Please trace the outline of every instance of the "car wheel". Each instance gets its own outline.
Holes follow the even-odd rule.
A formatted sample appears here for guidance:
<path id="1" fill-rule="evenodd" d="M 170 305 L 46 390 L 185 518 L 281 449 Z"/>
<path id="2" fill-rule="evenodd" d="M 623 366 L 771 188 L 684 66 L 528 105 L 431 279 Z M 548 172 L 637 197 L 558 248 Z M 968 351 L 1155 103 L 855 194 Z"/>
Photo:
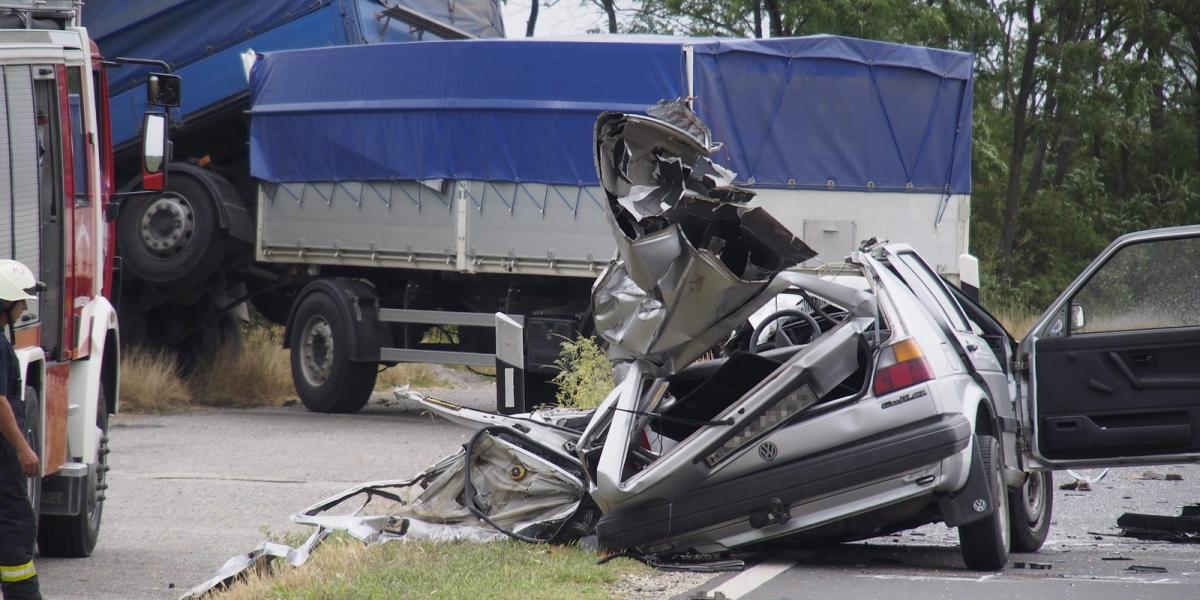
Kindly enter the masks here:
<path id="1" fill-rule="evenodd" d="M 369 399 L 376 381 L 378 368 L 374 362 L 353 362 L 349 358 L 348 316 L 342 314 L 336 302 L 324 291 L 316 291 L 304 297 L 294 316 L 289 343 L 291 351 L 291 367 L 294 384 L 302 402 L 310 411 L 324 413 L 354 413 L 361 409 Z"/>
<path id="2" fill-rule="evenodd" d="M 1009 491 L 1011 530 L 1011 550 L 1017 552 L 1035 552 L 1043 545 L 1049 530 L 1053 503 L 1054 487 L 1052 473 L 1048 471 L 1037 471 L 1029 474 L 1022 488 Z"/>
<path id="3" fill-rule="evenodd" d="M 967 568 L 974 570 L 993 571 L 1002 569 L 1007 563 L 1010 544 L 1009 510 L 1007 504 L 1008 496 L 1001 477 L 1002 455 L 998 440 L 994 437 L 986 435 L 976 435 L 974 441 L 978 446 L 984 467 L 983 472 L 987 479 L 993 510 L 989 517 L 959 527 L 959 536 L 962 555 Z"/>

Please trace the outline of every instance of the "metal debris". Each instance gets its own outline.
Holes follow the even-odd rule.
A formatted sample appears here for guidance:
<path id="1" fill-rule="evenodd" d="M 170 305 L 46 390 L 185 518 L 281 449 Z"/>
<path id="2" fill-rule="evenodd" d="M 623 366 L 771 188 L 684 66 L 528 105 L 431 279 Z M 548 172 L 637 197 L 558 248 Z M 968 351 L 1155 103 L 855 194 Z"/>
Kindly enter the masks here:
<path id="1" fill-rule="evenodd" d="M 1145 471 L 1136 478 L 1143 480 L 1154 480 L 1177 481 L 1182 481 L 1183 479 L 1182 475 L 1175 473 L 1163 473 L 1154 469 L 1150 469 Z"/>
<path id="2" fill-rule="evenodd" d="M 1181 543 L 1200 543 L 1200 504 L 1183 506 L 1180 516 L 1153 515 L 1136 513 L 1125 513 L 1118 518 L 1117 524 L 1122 530 L 1124 536 L 1142 539 L 1150 539 Z"/>
<path id="3" fill-rule="evenodd" d="M 1138 573 L 1168 573 L 1167 569 L 1163 567 L 1152 565 L 1131 565 L 1126 570 Z"/>
<path id="4" fill-rule="evenodd" d="M 1054 566 L 1050 563 L 1032 562 L 1024 561 L 1015 561 L 1011 564 L 1013 568 L 1034 570 L 1050 570 Z"/>

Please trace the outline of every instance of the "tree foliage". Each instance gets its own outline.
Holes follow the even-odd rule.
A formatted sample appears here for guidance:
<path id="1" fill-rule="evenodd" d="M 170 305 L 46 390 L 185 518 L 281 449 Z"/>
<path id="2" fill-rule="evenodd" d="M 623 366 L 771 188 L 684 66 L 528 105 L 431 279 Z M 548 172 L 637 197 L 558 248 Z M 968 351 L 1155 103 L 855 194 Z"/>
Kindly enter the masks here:
<path id="1" fill-rule="evenodd" d="M 1112 238 L 1131 230 L 1200 222 L 1200 1 L 1182 0 L 644 0 L 632 31 L 685 35 L 757 37 L 827 33 L 969 51 L 976 56 L 971 247 L 984 265 L 984 288 L 990 302 L 1020 309 L 1041 308 Z"/>

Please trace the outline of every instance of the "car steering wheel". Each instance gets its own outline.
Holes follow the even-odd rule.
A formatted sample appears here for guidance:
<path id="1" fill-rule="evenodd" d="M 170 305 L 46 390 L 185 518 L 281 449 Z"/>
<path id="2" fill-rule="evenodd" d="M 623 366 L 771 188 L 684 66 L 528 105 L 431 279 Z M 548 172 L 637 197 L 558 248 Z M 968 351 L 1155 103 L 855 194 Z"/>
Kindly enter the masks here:
<path id="1" fill-rule="evenodd" d="M 772 322 L 786 318 L 790 321 L 800 319 L 807 321 L 810 327 L 809 339 L 805 341 L 796 340 L 791 333 L 785 330 L 786 322 L 781 324 L 776 333 L 774 343 L 775 349 L 784 345 L 796 345 L 810 343 L 822 333 L 819 325 L 814 317 L 806 312 L 795 309 L 784 309 L 772 313 L 762 320 L 754 329 L 751 335 L 749 344 L 752 351 L 759 352 L 761 347 L 767 344 L 758 344 L 758 339 Z M 787 344 L 780 344 L 780 341 L 790 342 Z"/>

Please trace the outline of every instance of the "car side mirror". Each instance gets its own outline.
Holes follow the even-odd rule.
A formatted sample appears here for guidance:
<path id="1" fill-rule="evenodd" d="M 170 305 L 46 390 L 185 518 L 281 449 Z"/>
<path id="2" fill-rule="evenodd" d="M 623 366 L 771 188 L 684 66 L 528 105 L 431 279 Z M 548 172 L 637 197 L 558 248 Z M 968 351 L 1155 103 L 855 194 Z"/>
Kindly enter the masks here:
<path id="1" fill-rule="evenodd" d="M 169 158 L 169 144 L 167 130 L 167 116 L 163 113 L 145 113 L 142 134 L 142 184 L 144 189 L 150 191 L 162 191 L 166 184 L 166 164 Z"/>
<path id="2" fill-rule="evenodd" d="M 1084 306 L 1077 304 L 1072 304 L 1070 309 L 1071 319 L 1071 330 L 1077 330 L 1081 329 L 1086 325 L 1084 310 Z"/>
<path id="3" fill-rule="evenodd" d="M 176 107 L 180 106 L 182 96 L 181 91 L 181 77 L 177 75 L 156 72 L 148 75 L 147 82 L 147 103 L 152 106 L 167 107 Z"/>

